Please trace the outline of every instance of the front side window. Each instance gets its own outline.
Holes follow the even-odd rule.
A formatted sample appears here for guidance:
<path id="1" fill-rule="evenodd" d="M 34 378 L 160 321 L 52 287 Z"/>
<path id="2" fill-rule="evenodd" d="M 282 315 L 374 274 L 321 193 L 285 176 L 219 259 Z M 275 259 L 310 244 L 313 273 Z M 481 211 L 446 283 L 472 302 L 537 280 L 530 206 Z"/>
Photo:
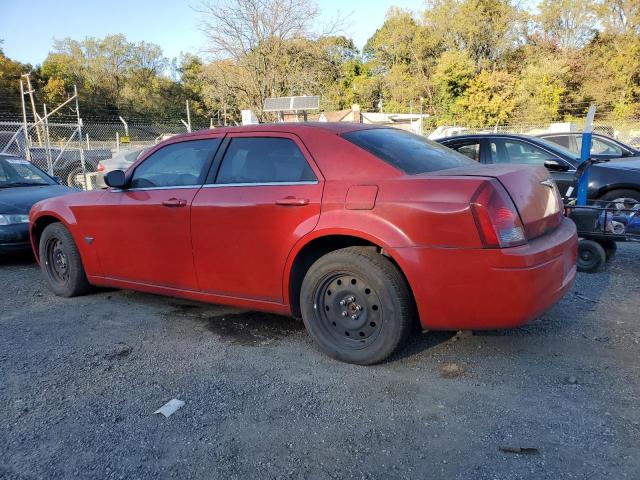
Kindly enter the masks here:
<path id="1" fill-rule="evenodd" d="M 623 152 L 622 148 L 612 142 L 596 137 L 592 137 L 591 153 L 594 154 L 607 155 L 622 156 Z"/>
<path id="2" fill-rule="evenodd" d="M 288 138 L 266 137 L 240 137 L 232 139 L 222 161 L 216 181 L 217 184 L 236 184 L 277 183 L 291 183 L 315 181 L 316 178 L 306 159 L 294 141 Z"/>
<path id="3" fill-rule="evenodd" d="M 511 163 L 537 165 L 544 165 L 544 162 L 553 158 L 553 155 L 528 143 L 512 140 L 494 139 L 490 141 L 490 150 L 492 163 Z"/>
<path id="4" fill-rule="evenodd" d="M 342 134 L 343 138 L 408 174 L 415 174 L 433 172 L 473 164 L 471 160 L 446 147 L 418 135 L 394 128 L 374 128 L 370 129 L 358 130 Z"/>
<path id="5" fill-rule="evenodd" d="M 155 152 L 143 161 L 134 171 L 130 184 L 130 188 L 150 188 L 184 186 L 198 186 L 202 184 L 206 175 L 209 164 L 215 153 L 221 141 L 220 139 L 206 139 L 204 140 L 192 140 L 168 145 Z"/>

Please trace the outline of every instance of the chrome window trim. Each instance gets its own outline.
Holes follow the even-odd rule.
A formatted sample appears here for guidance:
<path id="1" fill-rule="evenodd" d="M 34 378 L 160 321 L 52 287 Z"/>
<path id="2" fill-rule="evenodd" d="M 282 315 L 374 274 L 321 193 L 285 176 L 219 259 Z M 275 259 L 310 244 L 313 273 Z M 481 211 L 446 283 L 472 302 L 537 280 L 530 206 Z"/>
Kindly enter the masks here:
<path id="1" fill-rule="evenodd" d="M 267 182 L 245 183 L 229 183 L 211 184 L 207 184 L 203 185 L 203 188 L 233 187 L 261 186 L 284 186 L 307 185 L 314 185 L 319 184 L 317 180 L 313 181 L 287 182 Z"/>
<path id="2" fill-rule="evenodd" d="M 195 188 L 198 189 L 203 185 L 197 184 L 196 185 L 180 186 L 172 186 L 150 187 L 144 187 L 124 189 L 110 188 L 110 191 L 116 193 L 126 191 L 126 192 L 137 191 L 163 190 L 184 189 L 191 189 Z"/>
<path id="3" fill-rule="evenodd" d="M 125 189 L 110 188 L 109 191 L 113 193 L 139 191 L 162 190 L 205 188 L 232 187 L 261 186 L 284 186 L 307 185 L 316 185 L 320 182 L 316 181 L 286 182 L 273 182 L 251 183 L 236 183 L 214 184 L 179 186 L 146 187 Z"/>

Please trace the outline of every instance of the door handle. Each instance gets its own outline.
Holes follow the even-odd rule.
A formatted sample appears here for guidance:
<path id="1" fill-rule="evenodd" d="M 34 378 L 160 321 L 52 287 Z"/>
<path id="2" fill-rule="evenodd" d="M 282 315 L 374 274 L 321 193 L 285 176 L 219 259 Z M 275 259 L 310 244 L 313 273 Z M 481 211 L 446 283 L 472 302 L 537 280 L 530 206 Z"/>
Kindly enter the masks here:
<path id="1" fill-rule="evenodd" d="M 276 200 L 276 205 L 291 206 L 303 206 L 309 204 L 309 199 L 305 198 L 297 198 L 292 196 L 289 196 Z"/>
<path id="2" fill-rule="evenodd" d="M 162 202 L 162 205 L 166 207 L 172 208 L 183 207 L 187 205 L 187 201 L 183 199 L 172 198 Z"/>

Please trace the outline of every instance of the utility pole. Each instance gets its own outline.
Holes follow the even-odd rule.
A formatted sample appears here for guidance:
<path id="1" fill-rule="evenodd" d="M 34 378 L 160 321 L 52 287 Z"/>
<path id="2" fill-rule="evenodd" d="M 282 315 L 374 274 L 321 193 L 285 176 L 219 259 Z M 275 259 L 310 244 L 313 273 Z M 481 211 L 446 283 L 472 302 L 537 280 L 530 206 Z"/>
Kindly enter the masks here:
<path id="1" fill-rule="evenodd" d="M 48 173 L 52 176 L 54 175 L 53 170 L 50 142 L 48 119 L 47 108 L 46 104 L 43 104 L 44 117 L 45 143 L 45 148 L 47 160 L 47 169 Z"/>
<path id="2" fill-rule="evenodd" d="M 84 180 L 84 190 L 89 190 L 89 184 L 87 180 L 86 167 L 85 161 L 83 144 L 82 127 L 82 120 L 80 116 L 79 107 L 77 88 L 74 83 L 74 91 L 75 103 L 77 118 L 78 126 L 77 130 L 78 134 L 78 142 L 80 159 Z"/>
<path id="3" fill-rule="evenodd" d="M 20 81 L 21 101 L 22 106 L 23 122 L 24 135 L 25 145 L 24 147 L 25 151 L 25 156 L 28 161 L 31 161 L 31 154 L 29 144 L 28 126 L 27 122 L 26 109 L 24 98 L 24 85 L 21 77 Z"/>
<path id="4" fill-rule="evenodd" d="M 191 126 L 190 111 L 189 104 L 189 100 L 186 100 L 186 110 L 187 116 L 188 132 L 190 132 L 192 131 Z"/>
<path id="5" fill-rule="evenodd" d="M 30 80 L 30 73 L 26 73 L 21 75 L 21 77 L 25 77 L 26 81 L 27 88 L 27 92 L 24 92 L 29 95 L 34 119 L 34 122 L 37 122 L 40 118 L 36 110 L 36 108 L 33 94 L 34 92 Z M 39 146 L 42 146 L 42 140 L 41 136 L 40 127 L 36 125 L 36 130 L 38 141 Z"/>

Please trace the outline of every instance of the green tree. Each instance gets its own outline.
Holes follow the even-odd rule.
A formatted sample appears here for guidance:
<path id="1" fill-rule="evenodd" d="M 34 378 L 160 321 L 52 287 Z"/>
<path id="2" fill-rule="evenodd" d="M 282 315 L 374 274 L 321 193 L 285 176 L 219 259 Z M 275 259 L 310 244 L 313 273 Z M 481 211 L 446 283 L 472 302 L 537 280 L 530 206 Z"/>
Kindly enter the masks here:
<path id="1" fill-rule="evenodd" d="M 458 122 L 471 127 L 486 127 L 506 123 L 516 106 L 515 98 L 515 78 L 510 74 L 503 71 L 488 71 L 484 70 L 472 79 L 464 92 L 455 102 L 454 109 Z"/>

